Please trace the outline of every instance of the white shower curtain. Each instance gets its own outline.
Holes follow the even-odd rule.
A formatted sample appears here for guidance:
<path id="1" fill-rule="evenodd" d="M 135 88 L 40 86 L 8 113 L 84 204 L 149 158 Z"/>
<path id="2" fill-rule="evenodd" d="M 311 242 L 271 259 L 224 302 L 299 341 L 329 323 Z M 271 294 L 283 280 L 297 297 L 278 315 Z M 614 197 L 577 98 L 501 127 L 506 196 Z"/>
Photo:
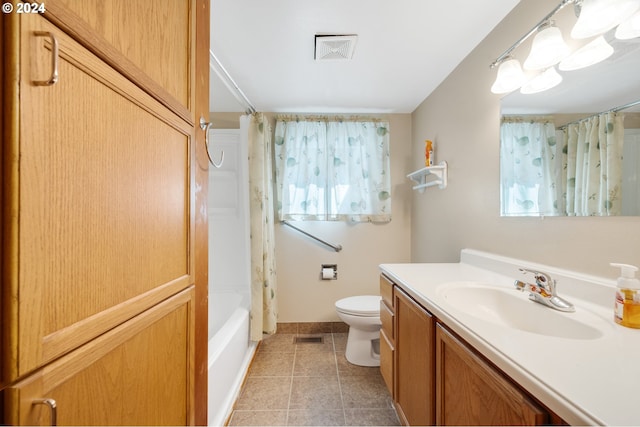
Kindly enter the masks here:
<path id="1" fill-rule="evenodd" d="M 263 334 L 272 334 L 276 332 L 277 316 L 277 293 L 275 260 L 274 217 L 273 200 L 271 128 L 267 120 L 261 112 L 250 115 L 243 115 L 240 119 L 241 134 L 248 136 L 250 234 L 251 272 L 251 324 L 250 339 L 257 342 L 262 339 Z"/>

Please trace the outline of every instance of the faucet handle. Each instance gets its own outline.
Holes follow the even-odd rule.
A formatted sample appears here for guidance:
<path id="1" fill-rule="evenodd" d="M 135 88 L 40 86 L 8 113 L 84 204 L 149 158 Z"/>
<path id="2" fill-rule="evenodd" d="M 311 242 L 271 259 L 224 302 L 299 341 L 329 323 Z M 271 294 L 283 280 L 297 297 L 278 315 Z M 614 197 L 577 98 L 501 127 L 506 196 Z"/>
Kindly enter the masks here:
<path id="1" fill-rule="evenodd" d="M 534 275 L 537 285 L 547 289 L 553 293 L 555 282 L 550 276 L 549 274 L 535 270 L 524 268 L 518 268 L 523 273 L 530 273 Z"/>

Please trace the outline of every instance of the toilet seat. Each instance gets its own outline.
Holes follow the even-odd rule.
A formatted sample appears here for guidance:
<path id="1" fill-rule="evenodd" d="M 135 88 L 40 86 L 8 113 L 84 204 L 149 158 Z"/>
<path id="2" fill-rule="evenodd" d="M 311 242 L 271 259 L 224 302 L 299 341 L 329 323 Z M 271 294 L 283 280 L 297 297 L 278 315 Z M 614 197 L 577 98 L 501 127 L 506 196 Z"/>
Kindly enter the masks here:
<path id="1" fill-rule="evenodd" d="M 380 317 L 380 305 L 381 297 L 372 295 L 364 295 L 362 296 L 354 296 L 338 300 L 335 304 L 337 311 L 353 316 L 368 317 Z"/>

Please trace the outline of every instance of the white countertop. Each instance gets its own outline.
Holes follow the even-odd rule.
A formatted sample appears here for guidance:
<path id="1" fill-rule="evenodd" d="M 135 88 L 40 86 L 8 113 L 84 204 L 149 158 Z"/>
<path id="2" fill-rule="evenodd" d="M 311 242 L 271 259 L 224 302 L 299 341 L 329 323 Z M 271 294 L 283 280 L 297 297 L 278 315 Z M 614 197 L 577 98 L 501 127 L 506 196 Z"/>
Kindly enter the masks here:
<path id="1" fill-rule="evenodd" d="M 464 249 L 459 263 L 436 263 L 382 264 L 380 269 L 418 302 L 555 413 L 572 425 L 640 425 L 640 329 L 631 329 L 616 324 L 613 320 L 615 281 L 477 251 Z M 456 306 L 456 302 L 445 298 L 442 291 L 453 282 L 479 282 L 500 288 L 533 305 L 530 309 L 539 311 L 539 316 L 564 316 L 588 326 L 596 334 L 578 339 L 543 333 L 533 333 L 495 321 L 480 318 Z M 557 281 L 557 294 L 576 306 L 575 313 L 562 313 L 528 300 L 528 293 L 517 291 L 513 285 L 515 279 L 532 281 L 517 270 L 520 266 L 548 273 Z"/>

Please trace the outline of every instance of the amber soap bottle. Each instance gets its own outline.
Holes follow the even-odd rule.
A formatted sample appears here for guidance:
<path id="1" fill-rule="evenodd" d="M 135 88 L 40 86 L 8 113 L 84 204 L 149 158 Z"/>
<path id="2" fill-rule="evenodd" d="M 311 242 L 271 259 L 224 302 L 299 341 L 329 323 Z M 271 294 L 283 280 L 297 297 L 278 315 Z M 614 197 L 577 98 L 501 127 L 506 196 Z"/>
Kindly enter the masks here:
<path id="1" fill-rule="evenodd" d="M 635 273 L 639 268 L 627 264 L 611 263 L 612 266 L 621 268 L 621 274 L 617 281 L 618 288 L 616 291 L 614 315 L 614 321 L 620 325 L 632 328 L 640 328 L 640 281 L 635 277 Z"/>

